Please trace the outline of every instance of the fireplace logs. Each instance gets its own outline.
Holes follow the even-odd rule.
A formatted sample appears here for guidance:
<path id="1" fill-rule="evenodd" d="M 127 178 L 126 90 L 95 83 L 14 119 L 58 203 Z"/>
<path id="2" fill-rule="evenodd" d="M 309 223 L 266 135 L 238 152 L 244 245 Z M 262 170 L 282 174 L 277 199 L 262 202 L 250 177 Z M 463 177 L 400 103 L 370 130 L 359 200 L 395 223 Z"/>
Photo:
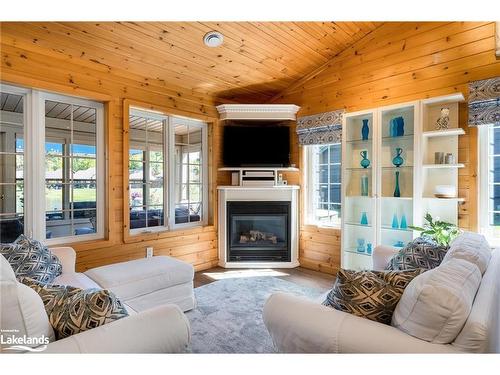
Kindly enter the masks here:
<path id="1" fill-rule="evenodd" d="M 273 244 L 277 244 L 277 236 L 272 233 L 268 233 L 255 230 L 251 230 L 247 233 L 241 234 L 240 237 L 240 243 L 256 242 L 261 241 L 269 241 Z"/>

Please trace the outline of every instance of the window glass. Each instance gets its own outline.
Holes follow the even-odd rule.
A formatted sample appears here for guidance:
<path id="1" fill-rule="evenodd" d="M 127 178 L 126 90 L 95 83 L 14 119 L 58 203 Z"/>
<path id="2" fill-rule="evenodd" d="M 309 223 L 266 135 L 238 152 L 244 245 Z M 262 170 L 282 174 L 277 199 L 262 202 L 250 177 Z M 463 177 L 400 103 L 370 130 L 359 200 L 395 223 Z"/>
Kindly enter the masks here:
<path id="1" fill-rule="evenodd" d="M 97 114 L 95 108 L 67 103 L 63 101 L 45 100 L 45 172 L 46 238 L 55 238 L 96 233 L 97 229 L 97 146 L 96 137 L 97 131 L 96 122 Z"/>
<path id="2" fill-rule="evenodd" d="M 202 221 L 202 204 L 203 200 L 202 175 L 202 127 L 194 122 L 180 121 L 177 123 L 174 117 L 175 160 L 175 190 L 174 194 L 175 200 L 175 224 L 198 222 Z"/>
<path id="3" fill-rule="evenodd" d="M 1 91 L 0 96 L 0 242 L 13 242 L 19 235 L 24 233 L 24 172 L 24 117 L 23 119 L 25 96 Z"/>
<path id="4" fill-rule="evenodd" d="M 311 172 L 309 176 L 311 177 L 310 186 L 312 187 L 309 202 L 310 219 L 314 224 L 334 226 L 340 225 L 341 211 L 341 144 L 332 144 L 328 145 L 319 145 L 309 146 L 309 167 Z"/>
<path id="5" fill-rule="evenodd" d="M 165 214 L 164 190 L 165 178 L 165 151 L 166 146 L 164 134 L 167 125 L 167 118 L 141 111 L 132 110 L 129 117 L 130 135 L 129 141 L 130 145 L 129 152 L 129 197 L 130 229 L 144 229 L 165 226 Z"/>

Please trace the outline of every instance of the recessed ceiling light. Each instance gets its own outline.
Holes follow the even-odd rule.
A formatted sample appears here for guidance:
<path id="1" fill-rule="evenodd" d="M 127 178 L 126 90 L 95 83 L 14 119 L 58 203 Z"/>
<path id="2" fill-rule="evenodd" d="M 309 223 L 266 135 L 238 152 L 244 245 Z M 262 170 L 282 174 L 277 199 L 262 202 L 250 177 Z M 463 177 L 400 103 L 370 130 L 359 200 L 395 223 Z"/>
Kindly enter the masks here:
<path id="1" fill-rule="evenodd" d="M 209 47 L 216 47 L 220 46 L 223 42 L 224 37 L 223 36 L 220 32 L 215 31 L 211 31 L 207 33 L 206 33 L 203 39 L 204 40 L 204 44 Z"/>

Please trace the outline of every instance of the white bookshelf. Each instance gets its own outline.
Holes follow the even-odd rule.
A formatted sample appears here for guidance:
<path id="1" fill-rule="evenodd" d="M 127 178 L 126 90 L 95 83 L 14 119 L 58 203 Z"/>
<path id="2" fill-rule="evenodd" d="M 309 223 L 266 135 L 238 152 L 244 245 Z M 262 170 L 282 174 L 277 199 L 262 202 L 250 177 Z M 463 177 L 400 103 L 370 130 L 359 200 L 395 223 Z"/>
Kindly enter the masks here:
<path id="1" fill-rule="evenodd" d="M 458 172 L 466 166 L 458 161 L 458 137 L 466 133 L 458 124 L 458 103 L 464 99 L 460 93 L 452 95 L 351 113 L 344 115 L 342 154 L 342 197 L 343 219 L 341 242 L 342 253 L 341 260 L 342 267 L 353 269 L 372 268 L 371 254 L 358 251 L 358 239 L 364 239 L 365 243 L 372 243 L 372 249 L 379 245 L 393 246 L 411 241 L 419 233 L 409 229 L 410 225 L 421 226 L 426 213 L 452 223 L 458 224 L 458 206 L 465 200 L 458 196 L 450 198 L 439 198 L 434 195 L 436 185 L 453 185 L 458 193 Z M 435 129 L 435 123 L 443 106 L 450 108 L 450 120 L 448 129 L 440 130 Z M 390 120 L 396 117 L 404 117 L 404 136 L 392 136 L 390 132 Z M 436 151 L 454 154 L 455 164 L 436 164 L 434 155 Z M 403 149 L 402 155 L 404 162 L 400 167 L 395 167 L 392 162 L 398 147 Z M 369 182 L 368 196 L 361 196 L 361 175 L 367 175 Z M 370 132 L 367 141 L 361 138 L 362 119 L 368 119 Z M 367 150 L 370 166 L 365 169 L 360 166 L 361 150 Z M 394 197 L 395 179 L 396 170 L 399 174 L 400 197 Z M 360 223 L 362 211 L 367 213 L 368 225 Z M 408 228 L 400 228 L 402 214 L 406 219 Z M 398 227 L 392 228 L 393 215 L 397 215 Z"/>

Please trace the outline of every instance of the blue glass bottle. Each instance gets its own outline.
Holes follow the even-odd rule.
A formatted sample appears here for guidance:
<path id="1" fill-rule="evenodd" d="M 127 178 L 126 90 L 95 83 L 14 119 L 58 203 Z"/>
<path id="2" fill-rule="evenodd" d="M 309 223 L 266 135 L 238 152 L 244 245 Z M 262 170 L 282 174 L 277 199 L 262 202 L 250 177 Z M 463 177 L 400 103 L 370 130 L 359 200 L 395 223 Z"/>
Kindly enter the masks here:
<path id="1" fill-rule="evenodd" d="M 367 175 L 362 175 L 361 178 L 361 196 L 368 196 L 369 184 L 369 180 Z"/>
<path id="2" fill-rule="evenodd" d="M 392 160 L 393 165 L 397 167 L 399 167 L 404 163 L 404 159 L 401 156 L 402 152 L 403 152 L 402 148 L 398 147 L 396 149 L 396 155 Z"/>
<path id="3" fill-rule="evenodd" d="M 370 160 L 367 158 L 368 152 L 367 150 L 364 150 L 360 152 L 360 154 L 362 158 L 361 162 L 360 160 L 360 165 L 364 168 L 368 168 L 368 167 L 370 164 Z"/>
<path id="4" fill-rule="evenodd" d="M 398 224 L 398 219 L 396 214 L 393 215 L 392 223 L 391 227 L 394 229 L 398 229 L 399 225 Z"/>
<path id="5" fill-rule="evenodd" d="M 363 119 L 362 122 L 363 126 L 362 124 L 361 134 L 362 132 L 362 140 L 368 140 L 369 130 L 368 121 L 370 120 L 366 119 Z"/>
<path id="6" fill-rule="evenodd" d="M 404 214 L 403 214 L 401 218 L 400 228 L 403 229 L 407 229 L 408 227 L 406 218 Z"/>
<path id="7" fill-rule="evenodd" d="M 368 225 L 368 219 L 367 214 L 366 212 L 362 212 L 360 223 L 360 224 L 364 225 Z"/>
<path id="8" fill-rule="evenodd" d="M 393 196 L 395 197 L 399 197 L 401 196 L 400 194 L 399 177 L 399 171 L 396 171 L 395 174 L 395 188 Z"/>

